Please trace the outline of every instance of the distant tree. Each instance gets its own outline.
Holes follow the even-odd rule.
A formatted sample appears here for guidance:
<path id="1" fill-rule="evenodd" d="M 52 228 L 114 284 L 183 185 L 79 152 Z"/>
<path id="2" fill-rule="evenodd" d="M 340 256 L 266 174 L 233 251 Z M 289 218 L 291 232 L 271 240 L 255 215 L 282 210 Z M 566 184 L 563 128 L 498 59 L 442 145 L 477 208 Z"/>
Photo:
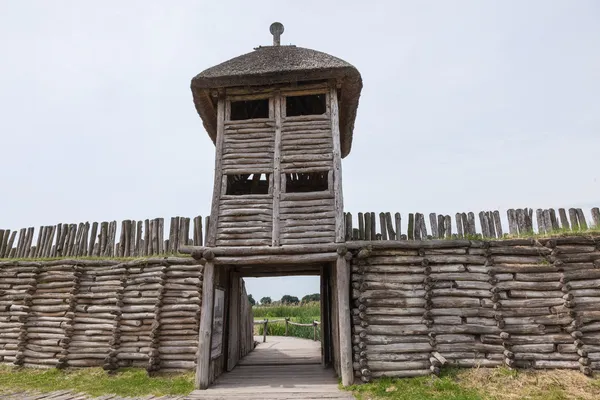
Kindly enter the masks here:
<path id="1" fill-rule="evenodd" d="M 269 297 L 262 297 L 260 301 L 261 305 L 270 305 L 272 303 L 272 299 Z"/>
<path id="2" fill-rule="evenodd" d="M 312 294 L 306 295 L 302 298 L 302 303 L 315 302 L 319 302 L 320 300 L 320 293 L 316 293 Z"/>
<path id="3" fill-rule="evenodd" d="M 281 299 L 281 303 L 284 304 L 297 304 L 299 303 L 299 299 L 297 297 L 289 295 L 284 295 Z"/>
<path id="4" fill-rule="evenodd" d="M 249 294 L 248 297 L 248 299 L 250 303 L 252 306 L 256 305 L 256 302 L 253 297 L 252 294 Z"/>

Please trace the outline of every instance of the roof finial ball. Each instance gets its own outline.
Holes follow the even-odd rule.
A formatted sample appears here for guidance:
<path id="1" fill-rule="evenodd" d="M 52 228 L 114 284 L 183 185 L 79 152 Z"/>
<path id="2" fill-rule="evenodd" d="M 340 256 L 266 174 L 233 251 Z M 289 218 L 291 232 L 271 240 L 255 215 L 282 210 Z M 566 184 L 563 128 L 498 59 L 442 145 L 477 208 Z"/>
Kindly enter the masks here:
<path id="1" fill-rule="evenodd" d="M 273 36 L 273 46 L 280 46 L 280 38 L 284 31 L 284 25 L 278 22 L 275 22 L 271 24 L 270 28 L 270 32 Z"/>

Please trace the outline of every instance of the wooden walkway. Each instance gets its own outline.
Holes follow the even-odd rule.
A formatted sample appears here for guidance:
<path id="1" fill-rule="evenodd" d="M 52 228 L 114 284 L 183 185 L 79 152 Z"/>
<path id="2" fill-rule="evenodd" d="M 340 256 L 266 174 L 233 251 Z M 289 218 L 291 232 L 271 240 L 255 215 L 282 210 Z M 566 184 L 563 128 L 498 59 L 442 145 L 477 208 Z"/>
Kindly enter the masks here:
<path id="1" fill-rule="evenodd" d="M 348 392 L 338 390 L 338 381 L 332 368 L 324 369 L 321 364 L 321 356 L 320 343 L 309 340 L 287 337 L 267 336 L 267 342 L 262 344 L 262 337 L 256 339 L 260 344 L 249 354 L 243 359 L 233 371 L 222 374 L 208 390 L 196 390 L 187 398 L 197 400 L 213 400 L 240 399 L 249 400 L 268 399 L 295 400 L 328 399 L 349 400 L 355 398 Z"/>

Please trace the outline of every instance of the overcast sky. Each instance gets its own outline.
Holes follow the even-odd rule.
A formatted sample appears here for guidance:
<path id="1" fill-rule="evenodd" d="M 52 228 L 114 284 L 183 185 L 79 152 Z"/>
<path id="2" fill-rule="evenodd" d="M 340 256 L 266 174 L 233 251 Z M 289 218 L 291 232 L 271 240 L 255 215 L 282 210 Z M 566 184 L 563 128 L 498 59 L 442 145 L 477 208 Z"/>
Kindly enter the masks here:
<path id="1" fill-rule="evenodd" d="M 600 205 L 600 2 L 591 0 L 491 1 L 282 1 L 59 1 L 0 0 L 0 227 L 14 229 L 67 222 L 100 221 L 209 214 L 214 164 L 214 149 L 195 110 L 189 86 L 191 78 L 204 69 L 272 42 L 268 25 L 277 20 L 286 26 L 281 42 L 324 51 L 354 64 L 362 74 L 364 85 L 357 118 L 352 153 L 343 161 L 345 210 L 350 211 L 446 213 L 527 207 L 591 207 Z M 276 299 L 287 293 L 299 296 L 318 291 L 318 279 L 290 279 L 248 282 L 248 291 L 258 298 L 268 295 Z"/>

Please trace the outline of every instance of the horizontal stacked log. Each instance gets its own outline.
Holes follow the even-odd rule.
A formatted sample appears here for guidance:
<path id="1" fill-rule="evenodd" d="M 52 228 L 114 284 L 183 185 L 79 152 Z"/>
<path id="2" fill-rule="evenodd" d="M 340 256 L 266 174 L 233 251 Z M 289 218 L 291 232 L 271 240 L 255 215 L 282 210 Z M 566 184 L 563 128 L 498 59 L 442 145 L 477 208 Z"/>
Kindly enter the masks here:
<path id="1" fill-rule="evenodd" d="M 123 263 L 113 260 L 61 260 L 45 262 L 0 262 L 0 362 L 33 367 L 82 367 L 101 366 L 109 370 L 127 366 L 146 367 L 149 371 L 164 370 L 190 370 L 195 368 L 195 355 L 197 350 L 202 266 L 192 258 L 170 258 L 141 259 Z"/>
<path id="2" fill-rule="evenodd" d="M 353 252 L 352 282 L 354 307 L 352 311 L 353 325 L 354 367 L 356 376 L 364 381 L 383 376 L 403 377 L 438 373 L 440 365 L 447 364 L 462 367 L 490 367 L 502 365 L 524 368 L 563 368 L 578 369 L 587 375 L 600 366 L 600 259 L 600 236 L 578 237 L 545 239 L 517 239 L 494 241 L 480 241 L 450 240 L 438 242 L 416 242 L 410 246 L 397 242 L 384 246 L 366 245 Z"/>

